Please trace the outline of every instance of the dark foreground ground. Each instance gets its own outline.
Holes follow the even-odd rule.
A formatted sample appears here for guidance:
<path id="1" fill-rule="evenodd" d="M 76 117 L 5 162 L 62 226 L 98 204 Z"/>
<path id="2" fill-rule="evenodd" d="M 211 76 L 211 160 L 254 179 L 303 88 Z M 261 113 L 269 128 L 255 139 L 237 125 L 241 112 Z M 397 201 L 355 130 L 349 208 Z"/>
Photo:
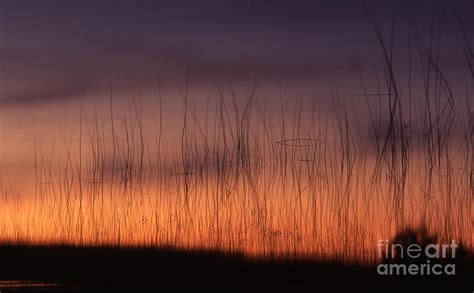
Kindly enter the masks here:
<path id="1" fill-rule="evenodd" d="M 148 288 L 162 289 L 165 293 L 171 290 L 186 289 L 195 293 L 199 289 L 219 289 L 223 292 L 229 291 L 258 292 L 294 292 L 299 291 L 310 292 L 474 292 L 474 272 L 472 259 L 461 261 L 456 265 L 456 276 L 402 276 L 396 277 L 378 276 L 375 267 L 339 264 L 335 262 L 316 263 L 308 261 L 249 260 L 239 255 L 226 255 L 215 252 L 203 251 L 186 252 L 169 249 L 135 248 L 44 246 L 22 246 L 2 245 L 0 249 L 0 281 L 0 289 L 2 293 L 16 290 L 27 291 L 87 291 L 107 289 L 133 289 L 132 292 L 143 291 Z"/>

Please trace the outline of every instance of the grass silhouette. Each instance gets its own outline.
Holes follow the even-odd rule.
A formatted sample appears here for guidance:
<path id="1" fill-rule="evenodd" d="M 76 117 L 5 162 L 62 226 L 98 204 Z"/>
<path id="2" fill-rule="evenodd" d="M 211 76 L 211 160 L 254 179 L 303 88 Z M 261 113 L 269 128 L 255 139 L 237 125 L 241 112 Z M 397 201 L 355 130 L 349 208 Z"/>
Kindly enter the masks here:
<path id="1" fill-rule="evenodd" d="M 321 282 L 348 288 L 355 282 L 366 281 L 367 289 L 380 289 L 386 279 L 393 290 L 414 282 L 437 288 L 447 289 L 446 278 L 423 280 L 374 277 L 374 267 L 378 262 L 375 247 L 378 239 L 392 236 L 407 243 L 419 242 L 420 232 L 408 228 L 422 226 L 437 236 L 436 240 L 423 234 L 424 242 L 458 239 L 463 242 L 462 272 L 448 286 L 464 286 L 472 267 L 473 232 L 474 156 L 474 120 L 471 93 L 467 92 L 465 101 L 456 97 L 434 49 L 441 41 L 432 34 L 427 45 L 421 38 L 409 41 L 410 57 L 408 68 L 401 70 L 395 67 L 393 32 L 387 42 L 375 18 L 367 12 L 382 53 L 383 65 L 376 72 L 377 92 L 368 91 L 363 84 L 364 110 L 336 95 L 332 109 L 297 102 L 292 104 L 281 102 L 277 109 L 258 102 L 258 78 L 246 97 L 237 97 L 231 84 L 226 91 L 219 89 L 216 99 L 209 99 L 203 113 L 191 98 L 188 69 L 182 98 L 183 106 L 179 126 L 166 124 L 161 81 L 157 77 L 156 119 L 150 122 L 145 116 L 142 101 L 132 96 L 125 112 L 118 110 L 111 86 L 106 119 L 101 119 L 96 111 L 88 112 L 86 98 L 81 96 L 78 118 L 78 133 L 67 138 L 59 156 L 56 149 L 44 150 L 37 145 L 38 131 L 35 125 L 33 142 L 35 178 L 31 196 L 19 194 L 13 184 L 2 177 L 0 181 L 0 240 L 4 242 L 0 248 L 1 278 L 89 283 L 93 286 L 110 285 L 176 287 L 237 286 L 243 288 L 319 287 Z M 460 23 L 460 32 L 456 35 L 473 78 L 471 44 Z M 412 79 L 422 79 L 424 91 L 420 97 L 412 93 Z M 165 133 L 168 127 L 179 136 L 176 143 Z M 420 62 L 420 68 L 413 69 L 413 58 Z M 360 117 L 364 114 L 368 117 L 368 127 Z M 348 279 L 347 283 L 339 284 L 337 279 Z M 146 126 L 153 125 L 151 133 Z"/>

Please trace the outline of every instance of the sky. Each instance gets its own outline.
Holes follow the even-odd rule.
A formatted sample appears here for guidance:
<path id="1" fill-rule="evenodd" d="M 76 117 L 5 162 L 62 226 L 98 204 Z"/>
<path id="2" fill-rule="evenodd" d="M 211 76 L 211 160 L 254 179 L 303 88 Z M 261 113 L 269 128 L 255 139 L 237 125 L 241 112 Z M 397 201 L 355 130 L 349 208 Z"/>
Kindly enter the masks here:
<path id="1" fill-rule="evenodd" d="M 188 70 L 194 83 L 205 86 L 214 78 L 232 79 L 236 83 L 258 75 L 261 79 L 280 82 L 317 84 L 326 89 L 342 87 L 353 80 L 359 82 L 360 76 L 373 69 L 381 54 L 362 1 L 267 1 L 263 0 L 183 1 L 29 1 L 6 0 L 0 2 L 0 100 L 3 106 L 40 104 L 76 98 L 82 93 L 105 93 L 112 83 L 118 91 L 127 91 L 132 87 L 144 90 L 154 87 L 158 76 L 168 85 L 182 84 Z M 394 19 L 398 64 L 407 63 L 407 40 L 428 30 L 434 14 L 445 32 L 444 44 L 455 42 L 449 33 L 458 27 L 457 19 L 461 19 L 469 34 L 473 33 L 473 16 L 467 11 L 474 11 L 474 1 L 365 1 L 365 5 L 385 32 L 389 32 Z M 455 70 L 466 70 L 462 52 L 458 46 L 449 45 L 444 47 L 445 65 Z M 461 17 L 455 17 L 456 10 Z"/>
<path id="2" fill-rule="evenodd" d="M 469 123 L 472 110 L 465 106 L 474 92 L 474 80 L 465 56 L 474 64 L 474 55 L 465 40 L 474 40 L 474 0 L 356 0 L 352 1 L 332 0 L 205 0 L 201 1 L 45 0 L 0 0 L 0 187 L 9 186 L 8 193 L 36 197 L 38 184 L 55 196 L 55 186 L 46 177 L 64 178 L 84 173 L 94 178 L 86 183 L 76 179 L 80 191 L 83 184 L 95 184 L 95 160 L 99 144 L 104 148 L 104 170 L 121 169 L 125 178 L 141 150 L 151 171 L 172 170 L 170 190 L 178 189 L 173 182 L 187 176 L 186 157 L 218 166 L 221 145 L 236 143 L 230 155 L 247 152 L 243 130 L 248 122 L 248 140 L 255 143 L 248 152 L 258 154 L 258 140 L 265 140 L 262 153 L 277 154 L 285 141 L 309 139 L 328 150 L 328 158 L 336 163 L 338 151 L 351 162 L 352 147 L 348 136 L 354 137 L 354 154 L 360 149 L 364 172 L 353 172 L 368 184 L 372 182 L 372 174 L 365 174 L 366 167 L 375 162 L 378 134 L 390 125 L 389 105 L 392 96 L 386 94 L 387 68 L 374 28 L 378 30 L 393 62 L 393 72 L 403 99 L 398 110 L 407 107 L 406 96 L 410 96 L 409 114 L 395 126 L 410 132 L 410 150 L 437 144 L 426 139 L 427 119 L 433 112 L 433 125 L 441 125 L 453 117 L 443 81 L 450 85 L 456 102 L 455 123 Z M 411 169 L 407 185 L 417 211 L 420 196 L 428 198 L 422 188 L 425 166 L 429 169 L 429 185 L 432 173 L 439 177 L 427 189 L 438 190 L 436 184 L 455 178 L 459 181 L 458 190 L 467 187 L 468 169 L 456 168 L 465 162 L 468 127 L 437 129 L 453 132 L 449 139 L 462 146 L 450 149 L 456 152 L 451 175 L 431 170 L 431 162 L 423 161 L 423 156 L 413 155 L 419 162 Z M 430 54 L 439 73 L 431 66 L 429 72 L 431 82 L 426 90 L 427 58 Z M 354 194 L 365 197 L 366 188 L 378 193 L 378 189 L 362 183 Z M 304 157 L 298 164 L 317 164 L 305 156 L 311 152 L 295 151 Z M 256 98 L 244 108 L 255 83 L 258 87 Z M 373 212 L 383 213 L 387 207 L 374 203 Z M 338 174 L 339 163 L 327 167 L 330 173 Z M 462 233 L 467 216 L 457 223 Z M 42 165 L 40 173 L 46 178 L 38 179 L 37 164 Z M 294 219 L 284 206 L 280 211 Z M 436 221 L 448 223 L 445 218 L 436 216 Z M 335 183 L 336 190 L 342 190 L 339 179 Z M 257 159 L 256 168 L 267 165 Z M 364 91 L 372 95 L 366 99 L 361 95 Z M 196 149 L 186 153 L 187 144 Z M 163 93 L 163 101 L 158 100 L 158 92 Z M 435 216 L 438 210 L 426 208 Z M 388 223 L 394 218 L 388 210 Z M 223 133 L 236 141 L 228 142 Z M 189 84 L 189 96 L 183 94 Z M 426 107 L 427 101 L 433 101 L 432 107 Z M 142 213 L 135 219 L 143 222 Z M 331 206 L 329 200 L 320 206 Z M 49 232 L 57 227 L 48 225 Z M 15 234 L 16 224 L 10 227 Z M 451 191 L 451 183 L 444 186 Z M 392 186 L 387 183 L 389 195 Z"/>
<path id="3" fill-rule="evenodd" d="M 31 164 L 33 130 L 37 131 L 37 138 L 47 144 L 54 144 L 62 132 L 77 136 L 81 96 L 85 101 L 84 111 L 91 119 L 96 115 L 107 117 L 109 94 L 112 86 L 117 117 L 129 115 L 131 106 L 139 98 L 151 131 L 155 131 L 157 112 L 156 102 L 158 85 L 164 94 L 163 118 L 170 133 L 179 139 L 183 102 L 184 86 L 189 83 L 189 102 L 204 109 L 224 91 L 228 98 L 230 84 L 234 87 L 236 100 L 243 105 L 257 79 L 259 108 L 278 108 L 281 100 L 287 100 L 289 105 L 301 99 L 308 105 L 319 104 L 331 106 L 335 97 L 346 98 L 351 105 L 359 105 L 365 112 L 366 103 L 358 95 L 365 90 L 372 94 L 378 91 L 376 76 L 384 80 L 384 58 L 370 21 L 372 17 L 388 45 L 393 30 L 393 49 L 394 69 L 401 91 L 407 92 L 407 76 L 409 61 L 415 71 L 426 65 L 426 58 L 420 56 L 416 48 L 428 48 L 433 23 L 434 47 L 439 48 L 439 64 L 458 98 L 465 99 L 465 86 L 471 75 L 462 49 L 455 36 L 464 28 L 469 38 L 474 32 L 474 1 L 423 1 L 415 0 L 377 1 L 373 0 L 361 1 L 208 0 L 204 1 L 124 1 L 0 0 L 0 136 L 2 140 L 0 147 L 1 161 L 17 165 Z M 423 71 L 412 74 L 411 88 L 414 98 L 424 98 Z"/>

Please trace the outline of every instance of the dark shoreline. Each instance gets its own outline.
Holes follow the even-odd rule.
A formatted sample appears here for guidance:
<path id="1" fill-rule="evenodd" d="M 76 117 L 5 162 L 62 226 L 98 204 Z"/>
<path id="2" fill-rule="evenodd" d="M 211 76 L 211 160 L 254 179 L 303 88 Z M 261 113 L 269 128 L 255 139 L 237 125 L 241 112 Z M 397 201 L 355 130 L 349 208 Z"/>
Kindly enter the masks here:
<path id="1" fill-rule="evenodd" d="M 375 266 L 362 266 L 355 264 L 345 264 L 334 262 L 320 262 L 285 260 L 252 260 L 237 254 L 226 254 L 213 251 L 185 251 L 163 248 L 134 248 L 7 245 L 0 245 L 0 280 L 34 281 L 55 284 L 63 284 L 65 286 L 51 289 L 81 289 L 127 288 L 142 289 L 146 288 L 167 289 L 211 289 L 253 291 L 314 291 L 375 292 L 456 292 L 460 291 L 472 292 L 473 288 L 474 265 L 472 259 L 460 261 L 457 265 L 455 276 L 381 276 L 377 274 Z M 1 288 L 8 292 L 8 288 Z"/>

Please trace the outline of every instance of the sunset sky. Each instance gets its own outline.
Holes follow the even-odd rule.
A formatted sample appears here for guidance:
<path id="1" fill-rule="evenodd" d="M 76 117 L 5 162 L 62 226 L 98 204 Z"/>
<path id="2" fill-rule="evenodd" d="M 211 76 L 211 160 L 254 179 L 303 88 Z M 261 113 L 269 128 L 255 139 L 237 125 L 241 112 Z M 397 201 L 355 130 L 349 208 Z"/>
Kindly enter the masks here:
<path id="1" fill-rule="evenodd" d="M 189 1 L 132 1 L 0 0 L 0 201 L 4 217 L 0 219 L 0 232 L 6 239 L 83 244 L 84 237 L 91 244 L 170 244 L 180 247 L 226 248 L 246 251 L 251 254 L 282 252 L 337 254 L 342 251 L 351 259 L 373 260 L 371 250 L 375 237 L 391 237 L 402 227 L 427 223 L 437 232 L 461 237 L 472 248 L 474 236 L 464 231 L 472 221 L 472 145 L 472 57 L 472 43 L 474 32 L 474 1 L 340 1 L 227 0 Z M 341 239 L 350 236 L 354 250 L 345 250 Z M 387 51 L 386 60 L 377 37 L 378 32 Z M 321 251 L 320 243 L 331 243 Z"/>

